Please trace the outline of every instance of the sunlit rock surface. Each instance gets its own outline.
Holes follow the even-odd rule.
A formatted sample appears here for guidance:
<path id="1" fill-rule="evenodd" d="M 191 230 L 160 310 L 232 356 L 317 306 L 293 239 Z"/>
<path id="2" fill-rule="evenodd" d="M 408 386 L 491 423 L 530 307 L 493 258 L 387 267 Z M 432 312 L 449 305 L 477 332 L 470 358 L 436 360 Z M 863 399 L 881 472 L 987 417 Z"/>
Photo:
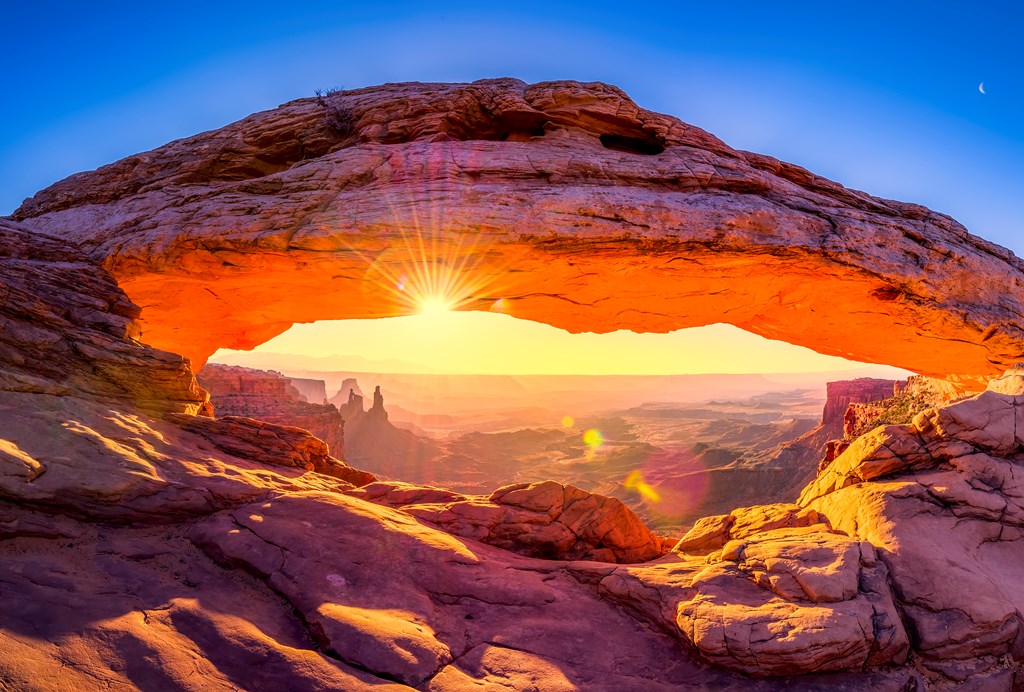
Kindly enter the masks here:
<path id="1" fill-rule="evenodd" d="M 587 492 L 575 487 L 550 481 L 529 484 L 523 483 L 500 488 L 487 497 L 469 497 L 437 488 L 411 486 L 399 483 L 376 483 L 346 493 L 377 503 L 399 508 L 423 521 L 454 535 L 470 538 L 528 556 L 565 560 L 585 559 L 619 563 L 643 562 L 662 556 L 666 551 L 664 541 L 648 529 L 633 512 L 617 499 Z"/>
<path id="2" fill-rule="evenodd" d="M 197 373 L 197 381 L 208 392 L 216 417 L 233 416 L 252 418 L 282 425 L 301 428 L 312 433 L 328 445 L 331 453 L 340 458 L 344 458 L 344 420 L 335 406 L 323 403 L 327 397 L 321 396 L 319 402 L 309 402 L 294 384 L 294 380 L 274 372 L 236 366 L 209 364 Z M 320 382 L 314 391 L 323 389 L 323 381 L 304 380 L 308 383 Z"/>
<path id="3" fill-rule="evenodd" d="M 5 222 L 0 227 L 4 373 L 0 399 L 0 686 L 20 690 L 294 690 L 419 689 L 460 690 L 469 687 L 520 689 L 674 689 L 690 683 L 724 689 L 742 689 L 746 680 L 680 656 L 676 643 L 594 597 L 552 561 L 534 561 L 477 542 L 464 542 L 396 511 L 343 495 L 353 484 L 303 467 L 300 461 L 330 461 L 323 442 L 300 430 L 242 418 L 219 420 L 181 412 L 203 410 L 207 394 L 197 387 L 185 360 L 134 342 L 129 317 L 138 312 L 101 268 L 74 257 L 74 249 Z M 584 622 L 600 636 L 579 636 Z"/>
<path id="4" fill-rule="evenodd" d="M 848 380 L 826 383 L 826 403 L 822 416 L 822 425 L 835 429 L 842 429 L 845 414 L 851 404 L 876 401 L 888 398 L 893 395 L 897 381 L 893 380 L 870 378 L 859 378 Z"/>
<path id="5" fill-rule="evenodd" d="M 1024 355 L 1022 262 L 1009 251 L 970 234 L 955 220 L 921 206 L 871 197 L 770 157 L 734 150 L 711 135 L 672 117 L 642 110 L 617 88 L 599 83 L 553 82 L 530 85 L 509 78 L 465 84 L 393 84 L 301 100 L 59 182 L 27 201 L 14 215 L 34 227 L 79 241 L 115 275 L 131 299 L 146 306 L 143 337 L 148 344 L 188 355 L 198 366 L 219 347 L 249 349 L 299 322 L 409 314 L 442 283 L 462 308 L 498 311 L 576 331 L 664 331 L 720 322 L 838 356 L 899 366 L 927 375 L 994 376 Z"/>

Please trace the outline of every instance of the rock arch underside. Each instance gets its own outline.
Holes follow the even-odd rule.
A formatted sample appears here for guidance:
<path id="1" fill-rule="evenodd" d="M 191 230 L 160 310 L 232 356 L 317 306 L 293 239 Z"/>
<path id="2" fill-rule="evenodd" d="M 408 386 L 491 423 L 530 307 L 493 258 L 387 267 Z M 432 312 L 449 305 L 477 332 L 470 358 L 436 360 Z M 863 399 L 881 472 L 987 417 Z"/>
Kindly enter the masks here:
<path id="1" fill-rule="evenodd" d="M 734 150 L 702 130 L 639 108 L 614 86 L 568 82 L 535 84 L 503 79 L 466 84 L 396 84 L 311 97 L 65 180 L 35 195 L 0 227 L 0 687 L 16 689 L 542 689 L 546 690 L 1019 689 L 1024 642 L 1024 392 L 1021 260 L 968 232 L 954 220 L 919 206 L 870 197 L 768 157 Z M 479 496 L 373 478 L 306 430 L 240 416 L 215 417 L 192 371 L 219 347 L 252 348 L 296 322 L 405 314 L 416 308 L 412 297 L 440 291 L 464 309 L 495 310 L 577 331 L 664 331 L 720 321 L 825 352 L 960 381 L 905 423 L 878 426 L 844 445 L 791 503 L 750 506 L 700 520 L 682 536 L 656 536 L 620 501 L 541 479 Z M 856 410 L 857 427 L 874 408 Z"/>
<path id="2" fill-rule="evenodd" d="M 197 366 L 219 347 L 249 349 L 301 321 L 405 315 L 415 308 L 394 290 L 402 275 L 452 275 L 455 298 L 463 309 L 500 310 L 574 331 L 665 331 L 720 322 L 829 354 L 901 367 L 930 376 L 997 374 L 1024 357 L 1022 263 L 1007 250 L 971 235 L 953 219 L 920 206 L 871 197 L 766 156 L 735 150 L 697 127 L 639 108 L 614 86 L 563 82 L 528 85 L 515 80 L 494 80 L 465 85 L 397 84 L 304 99 L 63 181 L 29 199 L 13 216 L 35 228 L 79 242 L 112 273 L 132 300 L 143 307 L 143 338 L 152 345 L 189 356 Z"/>

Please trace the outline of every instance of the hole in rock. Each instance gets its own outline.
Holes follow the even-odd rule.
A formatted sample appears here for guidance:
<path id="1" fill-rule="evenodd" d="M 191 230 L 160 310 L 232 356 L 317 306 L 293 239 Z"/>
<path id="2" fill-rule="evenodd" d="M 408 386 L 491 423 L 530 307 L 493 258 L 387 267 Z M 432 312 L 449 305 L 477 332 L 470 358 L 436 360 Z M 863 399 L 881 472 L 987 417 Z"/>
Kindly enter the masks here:
<path id="1" fill-rule="evenodd" d="M 603 146 L 609 149 L 635 154 L 648 155 L 656 155 L 661 153 L 665 150 L 665 146 L 655 137 L 632 137 L 610 134 L 600 135 L 600 140 Z"/>
<path id="2" fill-rule="evenodd" d="M 536 137 L 544 137 L 547 120 L 542 114 L 526 113 L 519 114 L 513 113 L 500 115 L 480 114 L 470 117 L 463 114 L 458 118 L 449 118 L 445 134 L 455 139 L 462 140 L 505 141 L 526 142 Z"/>
<path id="3" fill-rule="evenodd" d="M 575 334 L 501 313 L 451 311 L 453 305 L 425 300 L 415 315 L 379 319 L 328 321 L 297 325 L 251 351 L 218 351 L 198 376 L 212 396 L 218 415 L 241 413 L 257 417 L 253 401 L 269 407 L 276 420 L 326 434 L 315 426 L 344 424 L 337 437 L 347 463 L 387 479 L 434 486 L 465 494 L 488 494 L 505 484 L 551 480 L 619 498 L 654 529 L 680 529 L 702 516 L 725 513 L 738 506 L 792 500 L 815 472 L 828 440 L 842 435 L 842 413 L 822 430 L 823 411 L 828 412 L 825 382 L 867 377 L 894 379 L 907 376 L 904 371 L 843 360 L 720 324 L 659 334 L 625 332 Z M 283 418 L 290 405 L 273 399 L 302 398 L 292 421 Z M 310 403 L 338 409 L 334 420 L 309 408 Z M 281 373 L 231 370 L 231 365 Z M 277 391 L 266 381 L 281 377 Z"/>

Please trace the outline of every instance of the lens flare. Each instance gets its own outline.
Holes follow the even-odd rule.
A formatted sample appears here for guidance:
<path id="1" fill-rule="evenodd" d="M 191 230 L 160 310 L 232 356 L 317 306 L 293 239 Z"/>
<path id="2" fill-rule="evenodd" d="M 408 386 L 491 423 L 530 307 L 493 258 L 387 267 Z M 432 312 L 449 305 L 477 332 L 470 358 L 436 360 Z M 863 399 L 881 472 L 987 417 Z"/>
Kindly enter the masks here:
<path id="1" fill-rule="evenodd" d="M 583 434 L 583 443 L 592 450 L 596 451 L 598 449 L 603 445 L 604 439 L 602 433 L 596 429 L 588 429 Z"/>
<path id="2" fill-rule="evenodd" d="M 573 416 L 565 415 L 561 420 L 562 426 L 565 428 L 572 428 L 575 423 Z"/>
<path id="3" fill-rule="evenodd" d="M 634 490 L 643 498 L 653 503 L 661 502 L 661 495 L 657 490 L 643 479 L 642 473 L 638 470 L 634 470 L 627 477 L 624 482 L 624 487 L 630 490 Z"/>

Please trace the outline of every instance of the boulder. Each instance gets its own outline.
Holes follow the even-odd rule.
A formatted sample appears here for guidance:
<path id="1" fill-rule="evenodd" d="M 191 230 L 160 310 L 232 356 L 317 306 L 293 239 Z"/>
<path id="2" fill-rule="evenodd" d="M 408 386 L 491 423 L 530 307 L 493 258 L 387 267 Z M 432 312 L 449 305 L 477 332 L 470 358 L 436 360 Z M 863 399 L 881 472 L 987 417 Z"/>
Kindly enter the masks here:
<path id="1" fill-rule="evenodd" d="M 648 529 L 633 512 L 618 499 L 591 493 L 552 481 L 511 485 L 500 488 L 487 497 L 457 496 L 441 489 L 371 485 L 358 494 L 373 502 L 400 507 L 404 511 L 451 534 L 470 538 L 528 556 L 562 560 L 586 559 L 620 563 L 644 562 L 658 557 L 665 553 L 664 541 Z"/>

